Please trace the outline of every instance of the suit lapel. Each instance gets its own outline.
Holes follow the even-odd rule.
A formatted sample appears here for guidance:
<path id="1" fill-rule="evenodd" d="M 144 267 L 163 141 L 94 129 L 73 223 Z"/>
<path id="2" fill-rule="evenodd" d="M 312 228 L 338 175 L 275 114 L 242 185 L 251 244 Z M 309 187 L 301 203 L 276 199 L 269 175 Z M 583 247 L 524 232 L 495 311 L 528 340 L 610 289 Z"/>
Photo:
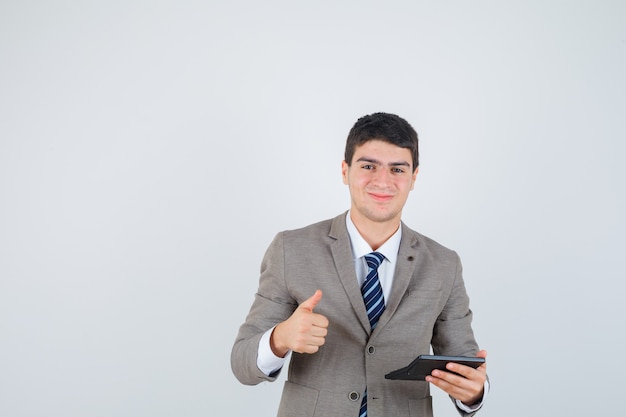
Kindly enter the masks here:
<path id="1" fill-rule="evenodd" d="M 396 268 L 394 272 L 394 277 L 390 295 L 388 300 L 386 300 L 386 305 L 385 310 L 380 318 L 374 333 L 379 332 L 387 323 L 396 311 L 406 292 L 413 276 L 418 262 L 418 255 L 417 250 L 418 242 L 413 232 L 402 223 L 402 236 L 399 249 Z"/>
<path id="2" fill-rule="evenodd" d="M 352 251 L 351 244 L 345 223 L 345 214 L 333 219 L 330 231 L 329 236 L 335 240 L 330 246 L 336 269 L 338 273 L 340 281 L 361 324 L 366 332 L 370 333 L 370 324 L 356 276 Z"/>

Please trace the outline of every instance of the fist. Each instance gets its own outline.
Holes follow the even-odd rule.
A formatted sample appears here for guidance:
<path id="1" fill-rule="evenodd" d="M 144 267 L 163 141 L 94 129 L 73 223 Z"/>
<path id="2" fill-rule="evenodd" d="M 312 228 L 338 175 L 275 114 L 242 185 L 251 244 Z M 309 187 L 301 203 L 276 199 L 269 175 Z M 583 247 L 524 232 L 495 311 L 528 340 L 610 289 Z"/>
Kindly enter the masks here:
<path id="1" fill-rule="evenodd" d="M 310 298 L 301 303 L 291 316 L 285 321 L 278 324 L 272 333 L 270 340 L 270 345 L 273 352 L 276 356 L 283 357 L 291 350 L 295 352 L 312 354 L 317 352 L 320 346 L 324 345 L 329 323 L 326 317 L 313 311 L 322 298 L 322 290 L 317 290 Z"/>

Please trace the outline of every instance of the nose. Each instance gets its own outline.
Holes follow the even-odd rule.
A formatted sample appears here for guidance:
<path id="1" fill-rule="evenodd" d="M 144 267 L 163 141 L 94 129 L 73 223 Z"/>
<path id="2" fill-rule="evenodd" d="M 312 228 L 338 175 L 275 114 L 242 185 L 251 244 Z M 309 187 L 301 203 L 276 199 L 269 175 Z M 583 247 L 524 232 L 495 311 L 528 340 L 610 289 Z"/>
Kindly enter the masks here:
<path id="1" fill-rule="evenodd" d="M 384 169 L 380 169 L 378 170 L 377 170 L 374 176 L 374 184 L 378 186 L 385 187 L 389 185 L 390 183 L 391 177 L 389 171 Z"/>

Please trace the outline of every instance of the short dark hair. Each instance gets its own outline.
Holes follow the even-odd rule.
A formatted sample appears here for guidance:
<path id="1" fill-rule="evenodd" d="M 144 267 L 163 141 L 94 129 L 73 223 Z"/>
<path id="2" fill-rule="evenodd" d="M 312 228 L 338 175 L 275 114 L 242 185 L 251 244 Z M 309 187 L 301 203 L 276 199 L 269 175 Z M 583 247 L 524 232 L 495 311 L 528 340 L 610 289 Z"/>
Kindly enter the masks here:
<path id="1" fill-rule="evenodd" d="M 381 140 L 409 150 L 411 151 L 413 165 L 412 170 L 415 171 L 419 165 L 418 137 L 417 133 L 409 123 L 404 119 L 394 114 L 379 112 L 359 118 L 350 131 L 347 138 L 345 152 L 345 162 L 350 166 L 356 148 L 361 145 L 371 140 Z"/>

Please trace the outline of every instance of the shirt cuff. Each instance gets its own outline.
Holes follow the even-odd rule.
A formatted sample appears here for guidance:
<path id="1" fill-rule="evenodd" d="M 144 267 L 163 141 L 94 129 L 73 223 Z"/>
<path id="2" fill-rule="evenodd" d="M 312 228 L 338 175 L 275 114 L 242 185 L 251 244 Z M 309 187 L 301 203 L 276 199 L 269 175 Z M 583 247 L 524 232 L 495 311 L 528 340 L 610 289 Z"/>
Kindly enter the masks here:
<path id="1" fill-rule="evenodd" d="M 489 390 L 489 382 L 490 381 L 486 380 L 484 386 L 484 391 L 483 396 L 480 402 L 469 406 L 463 403 L 459 400 L 456 400 L 456 406 L 461 410 L 467 413 L 471 413 L 476 411 L 480 409 L 483 405 L 484 404 L 488 394 Z"/>
<path id="2" fill-rule="evenodd" d="M 283 358 L 276 356 L 271 349 L 270 342 L 270 337 L 275 327 L 271 327 L 262 337 L 259 343 L 257 359 L 257 366 L 261 372 L 268 376 L 273 374 L 282 368 L 291 352 L 290 352 Z"/>

